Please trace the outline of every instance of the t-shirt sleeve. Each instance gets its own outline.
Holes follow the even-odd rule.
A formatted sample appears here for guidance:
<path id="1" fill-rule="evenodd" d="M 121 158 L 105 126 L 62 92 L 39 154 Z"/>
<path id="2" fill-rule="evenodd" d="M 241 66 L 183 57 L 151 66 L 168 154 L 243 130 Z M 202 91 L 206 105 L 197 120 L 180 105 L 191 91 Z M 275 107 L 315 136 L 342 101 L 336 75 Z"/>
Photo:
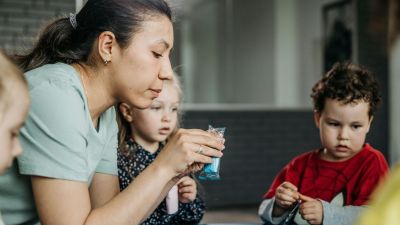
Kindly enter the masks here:
<path id="1" fill-rule="evenodd" d="M 20 173 L 27 175 L 34 175 L 62 179 L 81 181 L 87 182 L 89 178 L 89 173 L 87 165 L 87 154 L 86 150 L 88 125 L 86 115 L 84 100 L 80 93 L 74 86 L 67 83 L 54 83 L 50 82 L 44 82 L 30 90 L 31 100 L 31 106 L 25 126 L 21 131 L 21 142 L 24 152 L 18 159 Z"/>
<path id="2" fill-rule="evenodd" d="M 118 132 L 118 128 L 117 123 L 115 117 L 115 112 L 114 108 L 112 108 L 108 110 L 107 114 L 108 124 L 109 122 L 108 130 L 109 134 L 108 137 L 110 137 L 105 146 L 105 148 L 103 151 L 102 158 L 96 168 L 96 172 L 101 173 L 113 175 L 118 176 L 117 159 L 118 137 L 117 139 Z"/>

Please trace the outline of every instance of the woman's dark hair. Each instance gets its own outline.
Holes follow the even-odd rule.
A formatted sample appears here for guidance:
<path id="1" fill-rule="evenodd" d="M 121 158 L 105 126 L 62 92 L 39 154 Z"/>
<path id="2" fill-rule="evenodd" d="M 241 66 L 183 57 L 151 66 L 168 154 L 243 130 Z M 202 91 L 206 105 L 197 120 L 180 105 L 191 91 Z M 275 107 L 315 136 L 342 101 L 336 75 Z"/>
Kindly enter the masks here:
<path id="1" fill-rule="evenodd" d="M 25 72 L 46 64 L 60 62 L 69 64 L 83 62 L 90 64 L 94 63 L 90 56 L 92 51 L 93 45 L 99 35 L 105 31 L 109 31 L 114 34 L 119 45 L 123 49 L 127 47 L 136 32 L 141 28 L 142 22 L 152 16 L 162 15 L 167 17 L 172 21 L 172 15 L 171 10 L 167 3 L 163 0 L 88 0 L 84 6 L 76 16 L 76 28 L 73 27 L 69 17 L 57 19 L 46 27 L 42 32 L 36 45 L 28 54 L 14 57 L 17 63 Z"/>
<path id="2" fill-rule="evenodd" d="M 325 101 L 328 98 L 337 100 L 346 104 L 355 102 L 362 100 L 369 103 L 369 117 L 372 117 L 375 113 L 381 101 L 381 99 L 378 84 L 372 72 L 358 65 L 350 63 L 336 63 L 332 68 L 321 80 L 316 83 L 312 89 L 311 98 L 312 98 L 315 111 L 320 112 L 324 111 Z"/>

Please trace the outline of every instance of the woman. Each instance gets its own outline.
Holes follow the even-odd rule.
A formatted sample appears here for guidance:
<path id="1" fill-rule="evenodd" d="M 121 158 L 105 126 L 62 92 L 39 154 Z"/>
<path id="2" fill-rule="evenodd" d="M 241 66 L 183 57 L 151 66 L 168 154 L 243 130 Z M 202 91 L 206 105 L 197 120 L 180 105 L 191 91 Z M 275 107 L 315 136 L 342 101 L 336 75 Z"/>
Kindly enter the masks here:
<path id="1" fill-rule="evenodd" d="M 119 102 L 127 102 L 139 108 L 147 108 L 159 94 L 164 80 L 172 79 L 172 71 L 169 56 L 173 43 L 173 32 L 170 7 L 162 0 L 89 0 L 78 14 L 57 20 L 45 28 L 37 44 L 31 53 L 18 58 L 20 66 L 26 71 L 32 101 L 28 119 L 22 133 L 21 140 L 24 152 L 7 176 L 0 181 L 0 207 L 6 224 L 35 224 L 40 220 L 41 224 L 61 225 L 90 224 L 138 224 L 149 215 L 160 202 L 182 174 L 200 169 L 203 164 L 212 162 L 211 157 L 221 157 L 224 146 L 205 131 L 197 130 L 180 130 L 173 136 L 157 159 L 123 191 L 119 194 L 116 159 L 117 139 L 117 129 L 113 105 Z"/>

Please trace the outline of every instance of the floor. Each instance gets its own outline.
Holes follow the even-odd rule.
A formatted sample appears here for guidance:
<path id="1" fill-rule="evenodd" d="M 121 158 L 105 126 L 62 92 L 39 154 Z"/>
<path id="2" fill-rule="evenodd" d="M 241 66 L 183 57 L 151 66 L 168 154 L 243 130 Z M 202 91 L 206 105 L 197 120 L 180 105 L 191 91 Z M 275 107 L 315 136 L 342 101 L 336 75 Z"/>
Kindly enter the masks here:
<path id="1" fill-rule="evenodd" d="M 257 214 L 258 207 L 256 206 L 252 206 L 250 207 L 245 207 L 225 209 L 219 209 L 207 210 L 205 214 L 201 223 L 205 224 L 208 223 L 251 223 L 262 224 L 262 223 Z"/>

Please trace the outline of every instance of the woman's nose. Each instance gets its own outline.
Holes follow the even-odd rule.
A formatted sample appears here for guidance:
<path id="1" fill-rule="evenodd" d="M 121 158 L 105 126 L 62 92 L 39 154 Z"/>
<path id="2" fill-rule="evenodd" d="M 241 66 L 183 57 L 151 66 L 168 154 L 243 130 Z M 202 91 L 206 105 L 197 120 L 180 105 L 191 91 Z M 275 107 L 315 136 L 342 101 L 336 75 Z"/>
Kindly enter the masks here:
<path id="1" fill-rule="evenodd" d="M 159 78 L 162 80 L 171 80 L 173 77 L 173 71 L 171 63 L 169 57 L 167 57 L 165 61 L 164 61 L 161 69 L 159 74 Z"/>

